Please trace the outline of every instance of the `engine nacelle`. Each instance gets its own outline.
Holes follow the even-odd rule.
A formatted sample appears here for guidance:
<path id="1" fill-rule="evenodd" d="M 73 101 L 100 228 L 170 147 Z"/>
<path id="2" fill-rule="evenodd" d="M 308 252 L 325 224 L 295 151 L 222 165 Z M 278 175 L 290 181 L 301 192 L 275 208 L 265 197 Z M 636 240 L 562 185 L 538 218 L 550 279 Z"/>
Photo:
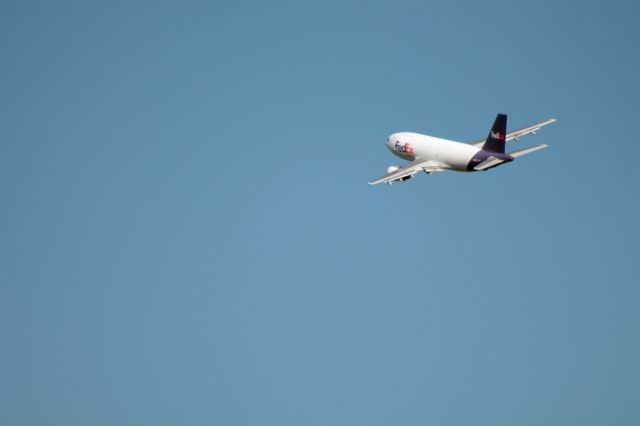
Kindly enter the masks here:
<path id="1" fill-rule="evenodd" d="M 388 184 L 391 184 L 393 182 L 402 182 L 413 178 L 414 176 L 415 175 L 410 175 L 397 179 L 396 179 L 393 181 L 388 182 Z M 401 167 L 392 165 L 387 168 L 387 174 L 392 173 L 400 169 L 400 168 Z"/>

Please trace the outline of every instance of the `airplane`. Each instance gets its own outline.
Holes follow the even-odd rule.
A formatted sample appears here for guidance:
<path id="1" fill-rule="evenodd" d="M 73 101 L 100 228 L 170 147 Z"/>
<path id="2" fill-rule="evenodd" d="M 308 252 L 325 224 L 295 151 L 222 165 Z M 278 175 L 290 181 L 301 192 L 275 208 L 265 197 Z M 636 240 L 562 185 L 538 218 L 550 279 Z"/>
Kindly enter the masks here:
<path id="1" fill-rule="evenodd" d="M 547 147 L 545 143 L 510 152 L 505 154 L 505 142 L 511 140 L 517 140 L 522 136 L 529 134 L 534 134 L 544 126 L 556 122 L 555 117 L 506 134 L 507 114 L 498 114 L 486 139 L 475 141 L 468 144 L 410 132 L 394 133 L 387 138 L 386 146 L 395 155 L 410 162 L 401 167 L 391 166 L 387 168 L 387 174 L 369 183 L 371 185 L 404 181 L 415 177 L 418 172 L 423 171 L 428 174 L 449 170 L 464 172 L 484 171 L 512 161 L 516 158 Z"/>

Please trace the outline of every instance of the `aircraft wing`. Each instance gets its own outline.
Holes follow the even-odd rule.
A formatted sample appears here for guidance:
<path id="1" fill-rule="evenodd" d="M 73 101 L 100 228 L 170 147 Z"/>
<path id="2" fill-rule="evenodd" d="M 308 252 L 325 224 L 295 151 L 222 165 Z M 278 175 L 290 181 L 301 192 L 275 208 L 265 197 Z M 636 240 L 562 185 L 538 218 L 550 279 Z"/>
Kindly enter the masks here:
<path id="1" fill-rule="evenodd" d="M 369 185 L 375 185 L 381 183 L 387 183 L 414 175 L 420 171 L 424 171 L 428 173 L 446 170 L 445 166 L 431 160 L 426 160 L 419 158 L 394 171 L 383 176 L 369 183 Z"/>
<path id="2" fill-rule="evenodd" d="M 548 120 L 534 124 L 530 126 L 523 128 L 507 133 L 505 140 L 507 141 L 512 140 L 518 140 L 522 136 L 529 134 L 534 134 L 544 126 L 554 123 L 557 119 L 553 118 Z M 485 139 L 475 141 L 470 144 L 480 148 L 484 145 Z"/>

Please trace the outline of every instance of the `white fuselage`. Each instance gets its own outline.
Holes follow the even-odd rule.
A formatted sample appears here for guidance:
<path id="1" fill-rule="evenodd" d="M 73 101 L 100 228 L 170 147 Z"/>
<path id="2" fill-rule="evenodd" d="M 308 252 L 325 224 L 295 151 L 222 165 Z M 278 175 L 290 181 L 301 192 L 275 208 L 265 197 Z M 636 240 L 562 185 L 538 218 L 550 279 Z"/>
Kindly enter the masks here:
<path id="1" fill-rule="evenodd" d="M 407 132 L 401 132 L 390 135 L 386 144 L 389 150 L 394 154 L 401 158 L 411 161 L 417 158 L 421 158 L 439 163 L 444 167 L 459 171 L 467 171 L 467 167 L 474 156 L 480 149 L 472 145 L 415 133 Z"/>

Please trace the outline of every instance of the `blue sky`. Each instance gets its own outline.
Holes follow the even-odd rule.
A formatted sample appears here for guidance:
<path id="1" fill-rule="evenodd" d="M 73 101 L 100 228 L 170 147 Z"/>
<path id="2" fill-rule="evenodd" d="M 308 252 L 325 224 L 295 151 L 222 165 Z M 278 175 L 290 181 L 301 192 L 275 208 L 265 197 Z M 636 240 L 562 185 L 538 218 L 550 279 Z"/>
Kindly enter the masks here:
<path id="1" fill-rule="evenodd" d="M 459 2 L 318 2 L 8 2 L 0 5 L 0 215 L 0 423 L 15 425 L 531 425 L 637 425 L 640 421 L 640 348 L 636 242 L 639 236 L 637 113 L 640 95 L 639 10 L 635 2 Z M 559 122 L 510 146 L 546 143 L 551 147 L 486 173 L 425 175 L 401 185 L 370 187 L 365 183 L 399 162 L 383 146 L 388 133 L 414 131 L 464 141 L 485 137 L 497 112 L 509 113 L 509 129 L 555 116 Z"/>

